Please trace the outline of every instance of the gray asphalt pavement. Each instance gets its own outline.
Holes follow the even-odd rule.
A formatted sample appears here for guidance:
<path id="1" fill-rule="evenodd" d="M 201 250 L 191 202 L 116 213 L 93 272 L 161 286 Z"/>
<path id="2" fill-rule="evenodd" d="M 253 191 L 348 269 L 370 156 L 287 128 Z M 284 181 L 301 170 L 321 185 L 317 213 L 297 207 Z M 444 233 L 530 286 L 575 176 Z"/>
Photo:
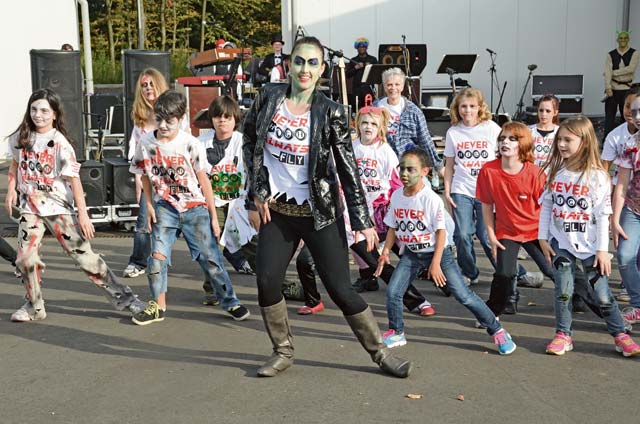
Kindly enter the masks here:
<path id="1" fill-rule="evenodd" d="M 406 381 L 383 375 L 358 344 L 335 305 L 324 295 L 327 310 L 319 315 L 303 317 L 295 314 L 299 302 L 288 303 L 297 358 L 293 367 L 273 379 L 256 378 L 255 370 L 271 353 L 257 304 L 255 278 L 230 272 L 238 295 L 253 314 L 246 322 L 235 322 L 219 308 L 201 305 L 201 271 L 190 258 L 184 241 L 177 241 L 169 281 L 167 320 L 144 327 L 133 325 L 127 313 L 115 311 L 61 250 L 53 238 L 46 238 L 41 252 L 47 267 L 43 277 L 48 318 L 44 321 L 22 324 L 10 323 L 9 315 L 23 303 L 23 288 L 6 262 L 0 264 L 0 423 L 245 423 L 263 422 L 354 423 L 564 423 L 639 422 L 640 412 L 635 392 L 640 376 L 640 358 L 626 359 L 617 354 L 603 322 L 590 313 L 575 315 L 574 351 L 562 357 L 547 356 L 543 350 L 554 334 L 552 283 L 546 280 L 543 289 L 523 289 L 518 315 L 503 317 L 503 323 L 519 347 L 513 355 L 501 358 L 486 332 L 474 328 L 474 317 L 453 299 L 444 297 L 434 286 L 422 280 L 417 283 L 435 306 L 437 315 L 427 318 L 405 313 L 408 344 L 395 350 L 414 361 L 414 371 Z M 97 237 L 92 244 L 119 275 L 125 266 L 132 247 L 132 238 Z M 384 289 L 363 294 L 374 311 L 382 330 L 387 330 Z M 478 252 L 483 272 L 480 285 L 473 287 L 486 300 L 490 276 L 488 261 Z M 145 299 L 150 295 L 145 276 L 126 281 Z M 617 293 L 619 278 L 615 272 L 612 285 Z M 422 394 L 422 399 L 409 400 L 406 394 Z M 531 271 L 536 267 L 531 261 L 523 262 Z M 15 246 L 16 238 L 6 239 Z M 358 272 L 352 267 L 354 280 Z"/>

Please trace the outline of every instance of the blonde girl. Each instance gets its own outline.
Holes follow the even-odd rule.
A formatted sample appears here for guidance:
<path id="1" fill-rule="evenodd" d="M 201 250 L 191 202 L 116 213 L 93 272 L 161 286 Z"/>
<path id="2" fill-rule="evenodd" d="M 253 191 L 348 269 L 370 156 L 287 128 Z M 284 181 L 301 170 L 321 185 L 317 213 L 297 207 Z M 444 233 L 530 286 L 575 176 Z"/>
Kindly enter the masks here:
<path id="1" fill-rule="evenodd" d="M 561 355 L 573 349 L 571 303 L 573 297 L 576 268 L 579 262 L 586 277 L 593 288 L 609 332 L 614 338 L 616 349 L 626 357 L 640 353 L 640 347 L 626 334 L 622 317 L 607 282 L 611 271 L 611 260 L 608 253 L 609 233 L 609 217 L 612 213 L 611 202 L 611 188 L 608 174 L 604 169 L 600 159 L 597 139 L 591 122 L 585 116 L 576 116 L 562 122 L 552 146 L 551 155 L 543 169 L 549 175 L 541 201 L 542 206 L 538 235 L 541 249 L 546 259 L 553 268 L 555 291 L 556 335 L 546 349 L 548 354 Z"/>

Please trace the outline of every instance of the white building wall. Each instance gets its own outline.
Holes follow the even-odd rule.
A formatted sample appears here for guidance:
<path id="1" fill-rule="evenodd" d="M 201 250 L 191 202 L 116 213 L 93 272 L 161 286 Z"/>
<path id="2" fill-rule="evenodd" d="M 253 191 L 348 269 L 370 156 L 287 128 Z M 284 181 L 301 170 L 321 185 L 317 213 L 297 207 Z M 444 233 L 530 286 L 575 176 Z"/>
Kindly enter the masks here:
<path id="1" fill-rule="evenodd" d="M 497 52 L 496 65 L 500 84 L 508 82 L 504 98 L 506 112 L 513 114 L 528 74 L 527 64 L 539 65 L 533 75 L 555 75 L 584 74 L 584 96 L 583 113 L 590 115 L 603 115 L 603 67 L 606 53 L 615 47 L 616 30 L 622 26 L 623 0 L 282 0 L 283 32 L 289 48 L 295 38 L 296 29 L 301 25 L 307 34 L 317 36 L 326 45 L 337 50 L 342 49 L 349 58 L 357 53 L 353 47 L 353 41 L 361 35 L 370 39 L 369 53 L 377 57 L 378 45 L 382 43 L 401 44 L 403 34 L 408 44 L 426 43 L 428 51 L 427 66 L 422 74 L 422 87 L 448 87 L 448 76 L 435 73 L 444 54 L 479 54 L 472 74 L 459 76 L 484 92 L 488 103 L 491 91 L 489 48 Z M 640 49 L 640 0 L 631 0 L 630 21 L 633 47 Z M 525 98 L 525 105 L 531 105 L 529 85 Z M 494 107 L 498 101 L 497 89 L 494 93 Z"/>
<path id="2" fill-rule="evenodd" d="M 77 51 L 79 47 L 79 37 L 76 0 L 26 0 L 14 1 L 4 0 L 0 7 L 0 36 L 3 59 L 0 68 L 0 82 L 2 86 L 2 100 L 0 104 L 0 158 L 5 156 L 7 144 L 5 137 L 16 129 L 25 113 L 27 101 L 32 91 L 31 82 L 30 57 L 29 50 L 34 49 L 59 49 L 63 43 L 70 43 Z"/>

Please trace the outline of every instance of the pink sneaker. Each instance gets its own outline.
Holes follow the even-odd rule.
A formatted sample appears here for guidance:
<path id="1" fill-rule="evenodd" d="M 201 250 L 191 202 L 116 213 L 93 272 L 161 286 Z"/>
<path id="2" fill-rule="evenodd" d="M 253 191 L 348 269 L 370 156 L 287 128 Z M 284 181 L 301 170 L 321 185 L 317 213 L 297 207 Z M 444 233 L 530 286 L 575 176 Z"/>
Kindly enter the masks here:
<path id="1" fill-rule="evenodd" d="M 616 351 L 620 353 L 625 357 L 631 357 L 640 354 L 640 346 L 636 343 L 633 340 L 630 336 L 624 333 L 622 333 L 615 337 Z"/>
<path id="2" fill-rule="evenodd" d="M 546 353 L 556 355 L 562 355 L 569 351 L 573 350 L 572 338 L 562 332 L 557 332 L 554 338 L 551 342 L 546 349 Z"/>
<path id="3" fill-rule="evenodd" d="M 632 307 L 628 307 L 623 309 L 622 314 L 623 318 L 631 324 L 633 324 L 640 323 L 640 308 Z"/>

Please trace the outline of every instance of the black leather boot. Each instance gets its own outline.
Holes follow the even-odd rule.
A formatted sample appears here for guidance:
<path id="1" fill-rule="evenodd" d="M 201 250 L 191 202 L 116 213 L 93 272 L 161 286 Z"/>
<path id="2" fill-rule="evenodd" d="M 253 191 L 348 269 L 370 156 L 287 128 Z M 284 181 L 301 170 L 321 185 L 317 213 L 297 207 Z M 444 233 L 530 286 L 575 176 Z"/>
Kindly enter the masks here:
<path id="1" fill-rule="evenodd" d="M 269 360 L 261 367 L 257 371 L 258 376 L 265 377 L 272 377 L 285 370 L 293 364 L 293 350 L 292 337 L 289 325 L 285 300 L 283 299 L 275 305 L 261 308 L 262 317 L 268 334 L 271 340 L 273 348 L 273 353 Z"/>
<path id="2" fill-rule="evenodd" d="M 393 355 L 382 341 L 381 335 L 376 321 L 370 308 L 368 306 L 363 312 L 353 315 L 345 317 L 352 330 L 362 345 L 369 354 L 374 362 L 386 373 L 393 376 L 403 378 L 408 377 L 412 367 L 411 362 L 402 358 Z"/>

